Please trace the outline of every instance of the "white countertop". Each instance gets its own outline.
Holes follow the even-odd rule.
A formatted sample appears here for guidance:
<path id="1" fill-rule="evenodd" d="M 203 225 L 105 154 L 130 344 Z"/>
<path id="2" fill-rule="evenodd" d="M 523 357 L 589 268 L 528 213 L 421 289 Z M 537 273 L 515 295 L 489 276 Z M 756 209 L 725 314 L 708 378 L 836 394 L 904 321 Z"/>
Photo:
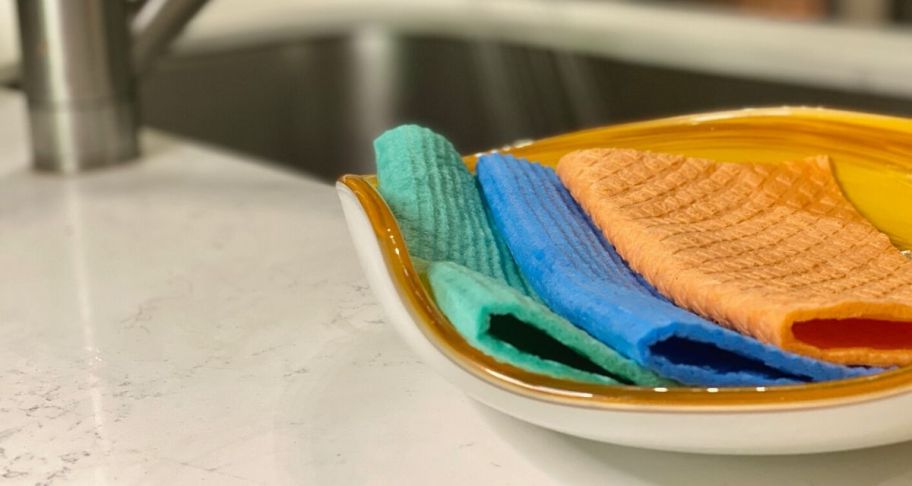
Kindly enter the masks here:
<path id="1" fill-rule="evenodd" d="M 72 178 L 33 173 L 29 169 L 21 97 L 0 91 L 0 388 L 0 482 L 4 484 L 219 485 L 274 484 L 343 485 L 363 484 L 634 485 L 906 485 L 912 483 L 912 443 L 860 452 L 798 457 L 712 457 L 637 450 L 579 440 L 522 423 L 472 402 L 418 361 L 387 325 L 359 270 L 332 187 L 258 165 L 245 158 L 154 133 L 143 134 L 147 153 L 140 163 Z"/>

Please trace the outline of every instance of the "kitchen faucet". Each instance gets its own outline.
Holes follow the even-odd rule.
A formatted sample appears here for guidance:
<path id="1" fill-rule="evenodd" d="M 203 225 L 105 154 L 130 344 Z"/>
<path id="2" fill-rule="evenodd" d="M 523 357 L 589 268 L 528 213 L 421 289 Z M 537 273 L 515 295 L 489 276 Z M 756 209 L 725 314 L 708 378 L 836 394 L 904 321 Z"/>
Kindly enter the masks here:
<path id="1" fill-rule="evenodd" d="M 148 67 L 205 4 L 207 0 L 144 0 L 129 2 L 125 0 L 17 0 L 22 59 L 22 84 L 27 97 L 33 164 L 36 169 L 67 173 L 120 163 L 134 158 L 140 153 L 137 138 L 138 114 L 134 77 Z"/>

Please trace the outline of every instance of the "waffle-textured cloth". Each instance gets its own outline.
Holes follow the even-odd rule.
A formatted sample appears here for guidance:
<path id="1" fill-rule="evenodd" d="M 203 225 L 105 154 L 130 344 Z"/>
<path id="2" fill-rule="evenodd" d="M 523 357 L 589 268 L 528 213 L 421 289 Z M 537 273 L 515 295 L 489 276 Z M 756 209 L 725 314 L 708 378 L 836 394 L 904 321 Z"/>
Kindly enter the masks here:
<path id="1" fill-rule="evenodd" d="M 602 383 L 630 383 L 649 385 L 670 383 L 643 369 L 600 342 L 585 338 L 574 326 L 535 301 L 505 245 L 492 228 L 476 182 L 451 144 L 444 137 L 424 128 L 407 125 L 388 131 L 375 141 L 380 192 L 396 217 L 411 255 L 429 261 L 427 277 L 439 307 L 466 340 L 494 358 L 521 368 L 554 377 Z M 549 351 L 543 343 L 564 343 L 563 352 Z"/>
<path id="2" fill-rule="evenodd" d="M 669 302 L 627 267 L 615 250 L 592 224 L 551 169 L 508 156 L 491 155 L 482 157 L 476 168 L 482 191 L 497 227 L 526 278 L 544 302 L 554 311 L 626 356 L 663 376 L 691 385 L 714 386 L 752 386 L 838 379 L 872 373 L 870 369 L 841 366 L 796 355 L 714 324 Z"/>
<path id="3" fill-rule="evenodd" d="M 724 325 L 784 349 L 831 362 L 880 366 L 912 364 L 912 265 L 841 193 L 826 156 L 778 164 L 735 164 L 624 149 L 594 149 L 568 154 L 560 161 L 557 172 L 575 198 L 631 267 L 677 304 Z"/>

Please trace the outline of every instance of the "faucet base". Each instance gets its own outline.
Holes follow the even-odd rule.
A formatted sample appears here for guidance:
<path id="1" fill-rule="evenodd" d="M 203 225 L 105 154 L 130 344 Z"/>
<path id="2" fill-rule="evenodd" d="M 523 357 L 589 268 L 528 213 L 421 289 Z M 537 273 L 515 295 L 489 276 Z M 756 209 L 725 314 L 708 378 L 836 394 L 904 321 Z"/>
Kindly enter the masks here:
<path id="1" fill-rule="evenodd" d="M 37 170 L 65 173 L 73 173 L 116 164 L 135 158 L 140 154 L 137 136 L 137 118 L 134 104 L 129 100 L 112 100 L 107 102 L 85 106 L 67 105 L 45 105 L 30 103 L 29 109 L 30 127 L 33 151 L 33 165 Z"/>

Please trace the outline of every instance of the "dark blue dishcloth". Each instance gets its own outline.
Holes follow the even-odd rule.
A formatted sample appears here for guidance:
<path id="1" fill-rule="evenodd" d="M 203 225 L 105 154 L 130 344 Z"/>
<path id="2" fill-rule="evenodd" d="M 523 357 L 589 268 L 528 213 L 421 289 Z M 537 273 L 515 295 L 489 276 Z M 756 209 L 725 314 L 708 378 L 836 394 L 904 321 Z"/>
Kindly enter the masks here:
<path id="1" fill-rule="evenodd" d="M 630 269 L 571 196 L 552 169 L 509 156 L 495 154 L 482 157 L 477 166 L 478 179 L 495 224 L 531 287 L 552 310 L 634 361 L 664 376 L 690 385 L 707 386 L 754 386 L 830 380 L 861 376 L 882 370 L 833 364 L 787 352 L 715 324 L 676 306 Z"/>

